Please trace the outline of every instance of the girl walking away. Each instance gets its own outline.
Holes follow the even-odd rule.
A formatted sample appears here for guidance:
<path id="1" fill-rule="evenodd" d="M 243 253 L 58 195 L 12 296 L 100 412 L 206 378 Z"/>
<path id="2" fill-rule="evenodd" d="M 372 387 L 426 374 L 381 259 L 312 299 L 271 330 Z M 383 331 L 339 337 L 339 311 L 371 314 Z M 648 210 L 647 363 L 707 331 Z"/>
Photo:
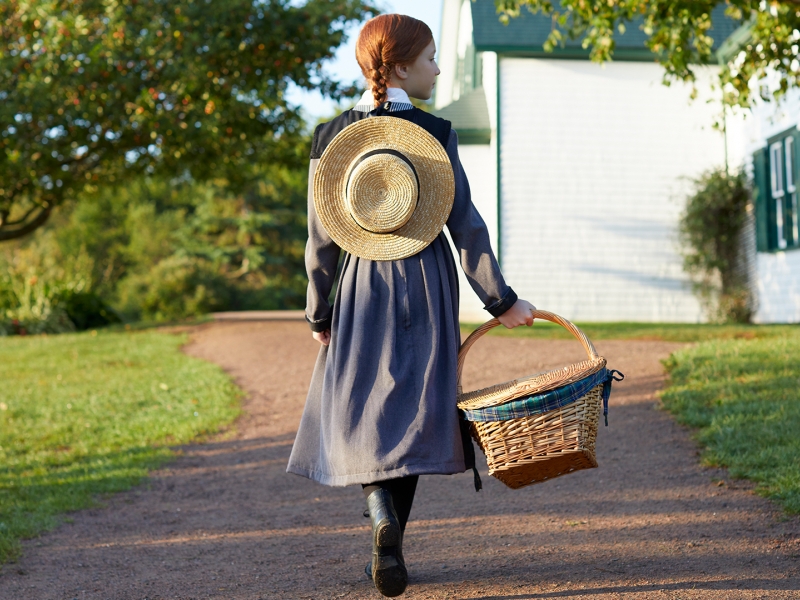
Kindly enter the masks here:
<path id="1" fill-rule="evenodd" d="M 287 470 L 329 486 L 362 485 L 372 528 L 372 558 L 365 570 L 383 596 L 402 595 L 409 580 L 401 546 L 420 474 L 454 474 L 474 467 L 474 454 L 467 430 L 460 425 L 456 404 L 456 372 L 460 335 L 458 317 L 458 282 L 455 261 L 443 229 L 448 228 L 467 279 L 489 313 L 509 328 L 532 323 L 532 307 L 506 284 L 490 246 L 487 229 L 471 200 L 468 182 L 458 157 L 457 135 L 450 123 L 414 107 L 409 98 L 430 99 L 438 72 L 432 33 L 426 24 L 409 16 L 390 14 L 367 21 L 357 40 L 356 58 L 370 87 L 354 108 L 317 127 L 313 139 L 309 177 L 307 268 L 309 281 L 306 314 L 313 336 L 321 344 L 304 411 Z M 334 302 L 329 299 L 339 268 Z"/>

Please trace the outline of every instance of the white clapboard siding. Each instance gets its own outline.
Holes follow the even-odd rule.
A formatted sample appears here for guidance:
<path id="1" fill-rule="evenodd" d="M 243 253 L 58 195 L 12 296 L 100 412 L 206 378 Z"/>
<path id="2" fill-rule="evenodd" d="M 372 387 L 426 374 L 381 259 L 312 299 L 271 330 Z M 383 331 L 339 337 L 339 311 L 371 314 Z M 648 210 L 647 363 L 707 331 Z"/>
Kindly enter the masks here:
<path id="1" fill-rule="evenodd" d="M 706 104 L 702 98 L 690 103 L 688 88 L 681 84 L 661 85 L 662 68 L 655 63 L 615 62 L 602 67 L 588 61 L 502 58 L 500 62 L 501 148 L 501 238 L 503 271 L 518 294 L 542 308 L 582 321 L 642 321 L 695 322 L 703 320 L 703 314 L 682 271 L 676 236 L 677 221 L 688 187 L 687 178 L 724 163 L 724 136 L 712 126 L 720 104 Z M 700 80 L 701 93 L 712 74 L 710 68 Z"/>
<path id="2" fill-rule="evenodd" d="M 745 120 L 746 155 L 749 159 L 754 151 L 767 147 L 768 139 L 798 126 L 798 117 L 800 113 L 800 90 L 793 88 L 777 101 L 764 101 L 758 97 L 754 98 L 754 102 L 751 112 L 752 117 Z M 773 72 L 767 79 L 770 91 L 774 93 L 778 86 Z"/>
<path id="3" fill-rule="evenodd" d="M 437 62 L 441 72 L 437 79 L 434 98 L 434 108 L 439 109 L 454 101 L 453 94 L 456 83 L 457 66 L 458 62 L 457 47 L 462 0 L 442 0 L 442 16 L 439 43 L 437 53 Z"/>
<path id="4" fill-rule="evenodd" d="M 496 163 L 496 154 L 495 145 L 465 145 L 459 146 L 459 156 L 470 185 L 472 200 L 487 225 L 493 250 L 497 250 Z M 483 309 L 483 305 L 469 285 L 459 264 L 460 311 L 459 318 L 461 322 L 477 323 L 487 320 L 492 317 Z M 459 259 L 454 247 L 453 249 L 457 264 Z"/>
<path id="5" fill-rule="evenodd" d="M 768 253 L 757 253 L 757 273 L 756 288 L 758 292 L 758 301 L 757 311 L 753 320 L 758 323 L 800 323 L 800 249 L 786 252 Z"/>

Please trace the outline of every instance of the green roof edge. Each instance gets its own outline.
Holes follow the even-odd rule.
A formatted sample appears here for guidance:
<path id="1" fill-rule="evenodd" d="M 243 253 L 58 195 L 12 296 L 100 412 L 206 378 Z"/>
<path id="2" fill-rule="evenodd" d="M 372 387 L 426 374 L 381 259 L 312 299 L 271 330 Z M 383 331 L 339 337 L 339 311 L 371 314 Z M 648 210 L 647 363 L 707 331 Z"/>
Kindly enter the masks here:
<path id="1" fill-rule="evenodd" d="M 546 51 L 540 48 L 532 47 L 528 49 L 515 46 L 484 45 L 476 47 L 476 51 L 482 52 L 487 51 L 501 54 L 505 57 L 534 58 L 573 59 L 590 59 L 590 51 L 582 48 L 556 48 L 551 51 Z M 614 52 L 611 60 L 643 62 L 653 62 L 657 61 L 657 55 L 648 50 L 619 49 Z"/>
<path id="2" fill-rule="evenodd" d="M 721 44 L 719 49 L 714 53 L 719 64 L 726 64 L 736 56 L 743 47 L 752 40 L 752 29 L 754 22 L 754 18 L 751 18 L 737 29 Z"/>
<path id="3" fill-rule="evenodd" d="M 457 132 L 459 145 L 489 145 L 491 140 L 491 129 L 456 129 Z"/>

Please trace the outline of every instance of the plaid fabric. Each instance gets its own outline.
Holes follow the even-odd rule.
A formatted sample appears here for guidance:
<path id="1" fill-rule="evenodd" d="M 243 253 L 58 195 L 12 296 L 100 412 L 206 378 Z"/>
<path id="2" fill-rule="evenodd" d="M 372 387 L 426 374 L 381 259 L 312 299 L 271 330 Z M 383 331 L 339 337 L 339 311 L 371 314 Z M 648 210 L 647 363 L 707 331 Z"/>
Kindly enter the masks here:
<path id="1" fill-rule="evenodd" d="M 604 416 L 607 415 L 612 380 L 621 381 L 625 376 L 617 371 L 604 368 L 599 371 L 579 381 L 544 393 L 518 399 L 495 406 L 471 410 L 459 410 L 461 418 L 468 421 L 488 422 L 508 420 L 540 414 L 568 405 L 584 396 L 595 387 L 599 385 L 603 386 L 602 395 L 604 407 Z"/>

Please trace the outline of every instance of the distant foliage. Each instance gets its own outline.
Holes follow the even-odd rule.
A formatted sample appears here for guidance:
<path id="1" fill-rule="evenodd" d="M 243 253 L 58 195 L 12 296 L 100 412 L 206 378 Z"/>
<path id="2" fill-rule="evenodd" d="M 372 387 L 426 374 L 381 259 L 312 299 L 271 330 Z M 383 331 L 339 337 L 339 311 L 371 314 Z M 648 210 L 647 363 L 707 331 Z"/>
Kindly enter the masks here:
<path id="1" fill-rule="evenodd" d="M 753 308 L 744 261 L 742 233 L 747 217 L 747 208 L 751 201 L 751 194 L 745 175 L 741 172 L 729 175 L 723 170 L 708 171 L 696 180 L 694 193 L 689 197 L 679 224 L 679 229 L 685 270 L 693 277 L 695 291 L 713 321 L 748 323 L 752 315 Z"/>
<path id="2" fill-rule="evenodd" d="M 306 233 L 306 173 L 300 168 L 264 167 L 260 178 L 239 193 L 233 193 L 221 182 L 201 184 L 190 181 L 141 178 L 124 187 L 107 188 L 61 208 L 46 227 L 27 239 L 0 246 L 0 270 L 10 274 L 0 283 L 0 306 L 5 306 L 4 329 L 7 333 L 55 332 L 95 327 L 120 320 L 169 321 L 219 310 L 293 308 L 302 306 L 306 283 L 303 258 Z M 12 327 L 14 319 L 23 324 L 22 330 Z"/>
<path id="3" fill-rule="evenodd" d="M 260 164 L 289 164 L 305 126 L 298 109 L 286 103 L 284 92 L 290 84 L 338 96 L 354 91 L 333 81 L 320 68 L 344 40 L 344 27 L 371 14 L 371 7 L 359 0 L 309 0 L 299 3 L 288 0 L 133 0 L 122 2 L 107 0 L 3 0 L 0 4 L 0 241 L 20 238 L 46 223 L 55 207 L 109 184 L 118 186 L 142 176 L 171 177 L 187 172 L 195 182 L 224 178 L 230 189 L 238 192 L 250 185 Z"/>
<path id="4" fill-rule="evenodd" d="M 229 308 L 232 303 L 232 287 L 228 281 L 214 269 L 213 263 L 194 257 L 172 255 L 158 262 L 151 269 L 130 275 L 121 282 L 119 292 L 122 310 L 129 315 L 156 321 L 171 321 L 187 316 L 200 315 Z"/>

